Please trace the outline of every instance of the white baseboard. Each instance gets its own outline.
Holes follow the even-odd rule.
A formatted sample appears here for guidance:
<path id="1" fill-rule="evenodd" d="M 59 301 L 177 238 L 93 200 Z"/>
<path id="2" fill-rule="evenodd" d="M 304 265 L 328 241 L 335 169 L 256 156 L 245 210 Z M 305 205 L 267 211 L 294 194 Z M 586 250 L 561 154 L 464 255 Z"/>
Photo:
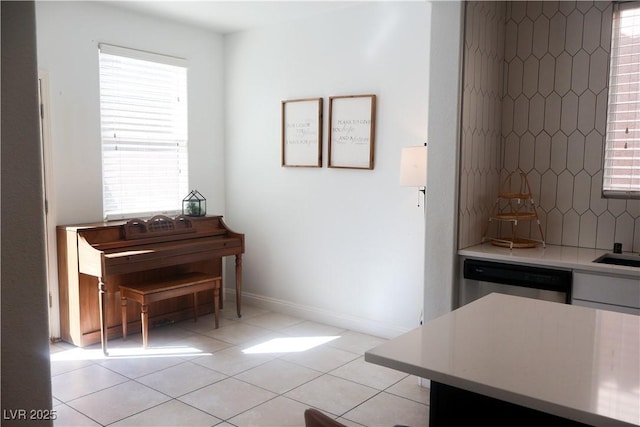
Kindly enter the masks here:
<path id="1" fill-rule="evenodd" d="M 402 328 L 370 320 L 335 312 L 317 307 L 309 306 L 247 292 L 242 292 L 242 301 L 257 307 L 284 314 L 347 329 L 354 331 L 388 339 L 396 337 L 409 331 L 411 329 Z M 235 299 L 235 288 L 227 288 L 225 291 L 225 297 Z"/>

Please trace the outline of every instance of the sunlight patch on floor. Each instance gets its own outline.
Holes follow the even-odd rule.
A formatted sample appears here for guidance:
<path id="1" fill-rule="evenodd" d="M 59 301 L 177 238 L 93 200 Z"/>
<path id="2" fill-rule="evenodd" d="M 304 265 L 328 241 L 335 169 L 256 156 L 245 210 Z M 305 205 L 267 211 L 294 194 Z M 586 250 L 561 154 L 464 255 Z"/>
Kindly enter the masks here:
<path id="1" fill-rule="evenodd" d="M 94 360 L 107 359 L 146 358 L 169 357 L 210 355 L 210 353 L 188 346 L 166 346 L 146 348 L 139 347 L 121 348 L 109 348 L 109 356 L 105 356 L 100 348 L 94 349 L 87 349 L 77 348 L 69 350 L 52 353 L 50 357 L 52 362 L 78 360 Z"/>
<path id="2" fill-rule="evenodd" d="M 280 353 L 303 352 L 336 339 L 340 338 L 340 336 L 317 336 L 315 337 L 296 337 L 276 338 L 253 346 L 243 350 L 243 353 L 248 354 L 271 353 Z"/>

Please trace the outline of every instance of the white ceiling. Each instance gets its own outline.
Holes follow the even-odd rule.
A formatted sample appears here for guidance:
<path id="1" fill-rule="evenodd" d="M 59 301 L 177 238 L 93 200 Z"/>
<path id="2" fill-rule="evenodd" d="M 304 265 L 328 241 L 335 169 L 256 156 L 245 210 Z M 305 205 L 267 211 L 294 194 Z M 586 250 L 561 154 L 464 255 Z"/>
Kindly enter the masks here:
<path id="1" fill-rule="evenodd" d="M 204 28 L 223 34 L 245 30 L 262 26 L 275 24 L 319 14 L 342 8 L 348 7 L 361 2 L 355 1 L 247 1 L 240 0 L 230 1 L 206 0 L 195 1 L 187 0 L 179 1 L 148 0 L 144 1 L 106 1 L 111 5 Z"/>

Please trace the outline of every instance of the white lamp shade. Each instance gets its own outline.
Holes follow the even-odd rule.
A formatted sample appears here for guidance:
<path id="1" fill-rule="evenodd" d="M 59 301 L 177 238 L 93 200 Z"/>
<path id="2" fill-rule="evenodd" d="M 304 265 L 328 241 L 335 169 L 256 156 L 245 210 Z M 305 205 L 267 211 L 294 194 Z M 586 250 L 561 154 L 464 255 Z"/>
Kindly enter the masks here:
<path id="1" fill-rule="evenodd" d="M 427 169 L 427 146 L 418 146 L 416 147 L 406 147 L 402 149 L 401 158 L 401 169 L 400 186 L 426 187 Z"/>

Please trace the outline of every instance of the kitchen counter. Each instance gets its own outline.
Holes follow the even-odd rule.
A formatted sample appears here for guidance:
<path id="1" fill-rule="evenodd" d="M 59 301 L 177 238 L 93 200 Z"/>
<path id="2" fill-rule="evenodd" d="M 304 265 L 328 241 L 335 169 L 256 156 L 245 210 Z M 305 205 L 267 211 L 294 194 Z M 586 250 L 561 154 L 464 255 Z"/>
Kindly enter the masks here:
<path id="1" fill-rule="evenodd" d="M 478 394 L 512 406 L 563 419 L 598 426 L 640 426 L 640 316 L 619 313 L 494 293 L 466 305 L 364 353 L 366 361 L 432 380 L 431 425 L 435 425 L 435 418 L 442 419 L 443 400 L 434 396 L 434 385 L 443 385 L 471 394 Z M 506 411 L 483 411 L 496 422 Z M 474 412 L 468 415 L 473 418 L 479 415 Z"/>
<path id="2" fill-rule="evenodd" d="M 640 279 L 640 268 L 625 266 L 596 263 L 592 261 L 611 251 L 595 249 L 553 245 L 540 246 L 533 248 L 510 249 L 493 245 L 488 242 L 463 249 L 458 251 L 458 255 L 473 258 L 549 267 L 561 268 L 607 274 L 617 274 Z M 640 258 L 639 254 L 626 253 L 626 255 L 634 255 Z"/>

